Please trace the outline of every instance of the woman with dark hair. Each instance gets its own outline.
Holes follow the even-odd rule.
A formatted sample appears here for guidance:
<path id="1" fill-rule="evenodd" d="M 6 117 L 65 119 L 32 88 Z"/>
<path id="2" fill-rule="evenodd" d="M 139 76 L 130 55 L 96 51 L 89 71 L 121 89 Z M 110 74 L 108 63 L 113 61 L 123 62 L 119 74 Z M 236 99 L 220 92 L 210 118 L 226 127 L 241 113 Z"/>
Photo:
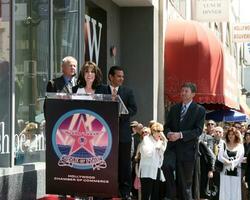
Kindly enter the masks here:
<path id="1" fill-rule="evenodd" d="M 87 61 L 81 68 L 79 76 L 77 81 L 77 85 L 74 87 L 73 88 L 73 92 L 79 94 L 94 94 L 94 93 L 98 94 L 103 93 L 103 90 L 101 88 L 102 77 L 102 73 L 100 69 L 95 63 L 91 61 Z"/>
<path id="2" fill-rule="evenodd" d="M 241 168 L 241 164 L 244 154 L 244 147 L 241 140 L 241 133 L 234 127 L 230 127 L 225 134 L 225 148 L 221 148 L 219 149 L 218 160 L 222 162 L 223 164 L 223 169 L 221 173 L 220 174 L 220 190 L 219 199 L 224 200 L 241 200 Z"/>

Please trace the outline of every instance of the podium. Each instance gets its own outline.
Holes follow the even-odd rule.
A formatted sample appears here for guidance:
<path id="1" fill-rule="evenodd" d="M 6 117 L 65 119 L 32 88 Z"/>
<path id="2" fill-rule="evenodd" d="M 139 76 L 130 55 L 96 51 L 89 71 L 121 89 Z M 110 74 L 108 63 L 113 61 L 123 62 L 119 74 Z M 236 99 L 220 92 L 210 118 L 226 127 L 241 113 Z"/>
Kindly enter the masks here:
<path id="1" fill-rule="evenodd" d="M 99 94 L 89 95 L 83 95 L 59 93 L 47 93 L 45 104 L 46 132 L 46 194 L 52 194 L 106 197 L 117 197 L 119 192 L 118 185 L 118 168 L 119 114 L 127 114 L 128 112 L 119 96 L 115 99 L 110 95 Z"/>

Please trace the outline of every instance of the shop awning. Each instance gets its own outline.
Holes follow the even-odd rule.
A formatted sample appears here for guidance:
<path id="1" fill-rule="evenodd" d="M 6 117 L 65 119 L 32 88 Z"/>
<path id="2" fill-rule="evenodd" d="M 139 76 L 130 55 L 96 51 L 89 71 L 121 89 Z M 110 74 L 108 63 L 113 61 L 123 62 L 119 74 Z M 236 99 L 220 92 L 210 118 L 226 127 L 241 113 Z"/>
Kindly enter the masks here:
<path id="1" fill-rule="evenodd" d="M 239 97 L 239 92 L 237 88 L 236 71 L 236 67 L 233 66 L 233 63 L 225 67 L 223 50 L 221 44 L 212 31 L 195 21 L 179 20 L 169 20 L 167 27 L 165 41 L 165 97 L 171 102 L 176 102 L 180 101 L 180 88 L 183 83 L 189 81 L 196 83 L 198 89 L 195 100 L 200 103 L 210 105 L 220 105 L 220 108 L 226 107 L 239 109 L 239 105 L 238 101 Z"/>

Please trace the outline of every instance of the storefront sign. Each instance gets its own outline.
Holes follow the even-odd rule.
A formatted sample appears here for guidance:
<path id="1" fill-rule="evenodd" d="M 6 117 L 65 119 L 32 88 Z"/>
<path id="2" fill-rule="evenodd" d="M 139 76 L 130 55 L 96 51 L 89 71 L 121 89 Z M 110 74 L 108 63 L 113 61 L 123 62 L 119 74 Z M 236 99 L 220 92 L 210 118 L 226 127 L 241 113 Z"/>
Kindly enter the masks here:
<path id="1" fill-rule="evenodd" d="M 87 32 L 88 33 L 84 36 L 88 38 L 87 39 L 89 55 L 89 60 L 92 61 L 94 61 L 98 66 L 99 60 L 100 48 L 102 29 L 102 24 L 94 19 L 87 15 L 85 15 L 85 27 Z M 95 61 L 94 59 L 95 56 Z"/>
<path id="2" fill-rule="evenodd" d="M 23 132 L 23 133 L 14 135 L 15 147 L 15 151 L 14 151 L 16 155 L 20 153 L 31 152 L 41 151 L 45 151 L 45 138 L 43 134 L 37 134 L 27 135 L 27 134 Z M 5 134 L 5 124 L 4 122 L 0 122 L 0 154 L 9 154 L 10 152 L 10 139 L 9 135 Z"/>
<path id="3" fill-rule="evenodd" d="M 232 38 L 233 42 L 250 42 L 250 24 L 235 24 L 234 26 L 233 24 L 233 29 Z"/>
<path id="4" fill-rule="evenodd" d="M 2 121 L 0 123 L 0 158 L 1 162 L 0 163 L 0 167 L 10 167 L 10 137 L 7 133 L 6 123 Z"/>
<path id="5" fill-rule="evenodd" d="M 9 144 L 10 138 L 9 140 L 9 135 L 5 134 L 5 124 L 4 122 L 0 122 L 0 133 L 1 137 L 0 140 L 1 138 L 0 145 L 1 143 L 0 150 L 0 154 L 9 154 L 10 152 Z"/>
<path id="6" fill-rule="evenodd" d="M 202 21 L 217 21 L 215 22 L 224 21 L 229 21 L 229 7 L 230 1 L 228 0 L 192 0 L 192 18 L 193 20 Z"/>
<path id="7" fill-rule="evenodd" d="M 96 63 L 100 68 L 103 74 L 107 74 L 107 57 L 108 53 L 107 50 L 111 47 L 107 47 L 107 14 L 106 10 L 103 9 L 92 2 L 86 1 L 85 8 L 85 20 L 82 26 L 83 26 L 84 36 L 84 61 L 92 61 Z M 103 82 L 106 82 L 106 76 L 103 77 Z M 116 45 L 115 43 L 112 45 Z"/>
<path id="8" fill-rule="evenodd" d="M 45 138 L 43 134 L 38 134 L 31 136 L 32 137 L 26 135 L 22 133 L 23 134 L 15 134 L 15 152 L 18 153 L 30 152 L 41 151 L 45 151 Z"/>

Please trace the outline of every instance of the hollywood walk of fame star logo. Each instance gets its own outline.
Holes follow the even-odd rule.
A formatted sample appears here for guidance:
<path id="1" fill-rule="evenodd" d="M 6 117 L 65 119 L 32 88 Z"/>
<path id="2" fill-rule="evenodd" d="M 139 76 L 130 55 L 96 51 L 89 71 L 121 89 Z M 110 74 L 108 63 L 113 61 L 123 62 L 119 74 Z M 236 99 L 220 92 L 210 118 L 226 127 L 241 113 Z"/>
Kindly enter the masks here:
<path id="1" fill-rule="evenodd" d="M 98 170 L 107 167 L 106 159 L 109 155 L 111 151 L 112 143 L 112 136 L 111 131 L 108 124 L 101 116 L 96 113 L 89 110 L 83 109 L 78 109 L 66 113 L 59 118 L 54 126 L 52 136 L 52 144 L 55 152 L 59 158 L 58 163 L 59 166 L 66 166 L 74 168 L 83 170 L 88 169 Z"/>
<path id="2" fill-rule="evenodd" d="M 80 116 L 80 120 L 76 129 L 74 130 L 61 130 L 63 133 L 68 134 L 72 137 L 74 141 L 71 147 L 69 154 L 70 156 L 82 148 L 92 155 L 93 156 L 95 156 L 95 154 L 92 141 L 93 139 L 98 133 L 96 132 L 89 131 L 85 126 L 85 124 L 83 116 Z"/>

